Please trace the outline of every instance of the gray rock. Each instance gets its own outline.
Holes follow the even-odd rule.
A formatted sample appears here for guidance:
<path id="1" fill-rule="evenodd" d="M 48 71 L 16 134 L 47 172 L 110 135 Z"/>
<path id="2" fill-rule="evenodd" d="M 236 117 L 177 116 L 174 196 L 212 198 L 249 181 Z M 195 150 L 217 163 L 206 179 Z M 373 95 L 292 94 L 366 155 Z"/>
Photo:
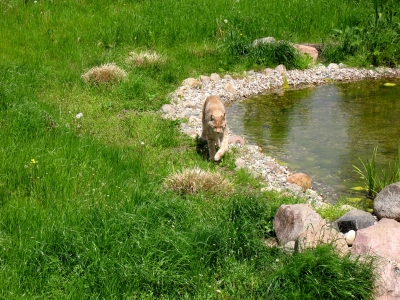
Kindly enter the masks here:
<path id="1" fill-rule="evenodd" d="M 387 186 L 378 193 L 374 200 L 373 205 L 374 212 L 379 219 L 384 218 L 394 219 L 400 222 L 400 182 L 396 182 Z"/>
<path id="2" fill-rule="evenodd" d="M 296 241 L 299 237 L 301 233 L 305 231 L 310 227 L 317 228 L 321 228 L 325 223 L 321 216 L 312 209 L 311 205 L 307 204 L 296 204 L 294 205 L 281 205 L 278 210 L 274 218 L 274 228 L 277 239 L 279 244 L 283 245 L 290 241 Z"/>
<path id="3" fill-rule="evenodd" d="M 352 230 L 356 231 L 360 229 L 366 228 L 375 224 L 376 221 L 372 214 L 368 212 L 356 209 L 357 210 L 351 210 L 341 217 L 333 222 L 332 225 L 334 228 L 343 233 L 346 233 Z"/>
<path id="4" fill-rule="evenodd" d="M 252 42 L 252 46 L 255 47 L 259 45 L 265 44 L 269 44 L 276 43 L 276 39 L 273 37 L 265 37 L 263 38 L 257 39 Z"/>

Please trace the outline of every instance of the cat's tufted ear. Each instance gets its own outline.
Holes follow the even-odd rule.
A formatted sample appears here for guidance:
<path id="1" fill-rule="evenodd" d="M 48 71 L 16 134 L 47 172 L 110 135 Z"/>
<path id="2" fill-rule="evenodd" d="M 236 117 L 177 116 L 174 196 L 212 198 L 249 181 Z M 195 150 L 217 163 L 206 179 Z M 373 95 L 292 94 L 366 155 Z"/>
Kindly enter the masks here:
<path id="1" fill-rule="evenodd" d="M 210 120 L 213 121 L 214 121 L 214 117 L 215 116 L 211 115 Z"/>

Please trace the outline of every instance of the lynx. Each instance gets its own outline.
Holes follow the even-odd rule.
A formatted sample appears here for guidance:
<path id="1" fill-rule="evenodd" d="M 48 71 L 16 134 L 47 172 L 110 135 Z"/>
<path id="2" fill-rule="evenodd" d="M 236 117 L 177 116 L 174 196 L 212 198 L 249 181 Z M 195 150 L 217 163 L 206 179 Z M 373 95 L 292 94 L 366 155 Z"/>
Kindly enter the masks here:
<path id="1" fill-rule="evenodd" d="M 202 121 L 202 132 L 201 139 L 207 141 L 209 150 L 209 156 L 211 161 L 218 161 L 222 158 L 226 151 L 228 147 L 228 129 L 226 119 L 225 107 L 221 99 L 217 96 L 208 96 L 203 106 Z M 218 152 L 216 152 L 216 146 L 219 147 Z"/>

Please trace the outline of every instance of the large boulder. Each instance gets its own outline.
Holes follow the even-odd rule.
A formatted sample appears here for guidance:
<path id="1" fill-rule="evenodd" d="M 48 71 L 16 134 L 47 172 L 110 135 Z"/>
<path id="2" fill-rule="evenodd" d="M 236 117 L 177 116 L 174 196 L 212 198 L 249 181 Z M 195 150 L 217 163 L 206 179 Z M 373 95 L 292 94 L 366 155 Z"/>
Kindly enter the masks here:
<path id="1" fill-rule="evenodd" d="M 375 299 L 383 300 L 400 299 L 400 275 L 398 272 L 398 268 L 392 263 L 400 259 L 400 223 L 392 219 L 383 218 L 375 225 L 357 231 L 357 235 L 354 241 L 351 251 L 354 254 L 377 256 L 379 258 L 377 271 L 378 275 L 378 282 Z"/>
<path id="2" fill-rule="evenodd" d="M 379 219 L 384 218 L 394 219 L 400 222 L 400 182 L 396 182 L 387 186 L 378 193 L 374 200 L 373 205 L 374 212 Z"/>
<path id="3" fill-rule="evenodd" d="M 375 224 L 376 221 L 372 214 L 368 212 L 356 209 L 357 210 L 352 210 L 348 212 L 337 220 L 333 222 L 332 226 L 339 231 L 343 233 L 346 233 L 352 230 L 356 231 L 360 229 L 366 228 Z"/>
<path id="4" fill-rule="evenodd" d="M 326 223 L 319 214 L 315 212 L 309 204 L 295 204 L 293 205 L 281 205 L 278 210 L 274 218 L 274 228 L 277 239 L 279 244 L 283 245 L 290 241 L 295 241 L 299 238 L 300 234 L 306 231 L 310 227 L 316 228 L 320 228 L 326 224 Z"/>

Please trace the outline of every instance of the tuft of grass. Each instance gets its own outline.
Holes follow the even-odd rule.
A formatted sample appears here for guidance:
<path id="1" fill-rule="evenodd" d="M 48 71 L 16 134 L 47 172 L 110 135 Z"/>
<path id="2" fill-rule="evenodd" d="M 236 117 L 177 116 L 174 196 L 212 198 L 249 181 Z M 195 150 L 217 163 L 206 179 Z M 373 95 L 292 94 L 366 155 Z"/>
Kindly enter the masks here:
<path id="1" fill-rule="evenodd" d="M 377 151 L 377 147 L 374 148 L 371 158 L 364 160 L 360 158 L 359 159 L 361 163 L 361 168 L 357 166 L 353 165 L 354 171 L 360 175 L 361 179 L 365 181 L 367 188 L 369 197 L 373 198 L 385 187 L 390 184 L 400 181 L 400 143 L 399 141 L 398 150 L 398 154 L 393 163 L 381 169 L 377 170 L 376 163 Z"/>
<path id="2" fill-rule="evenodd" d="M 83 80 L 88 83 L 92 83 L 96 84 L 103 83 L 113 83 L 121 81 L 127 78 L 127 74 L 124 70 L 119 67 L 114 63 L 107 63 L 100 66 L 94 67 L 92 68 L 82 75 Z"/>
<path id="3" fill-rule="evenodd" d="M 169 190 L 171 190 L 180 195 L 194 195 L 203 192 L 205 193 L 225 195 L 225 196 L 229 195 L 233 193 L 233 185 L 226 179 L 224 179 L 220 173 L 214 172 L 205 171 L 196 167 L 192 169 L 185 169 L 182 171 L 169 175 L 166 179 L 164 183 L 164 187 Z"/>
<path id="4" fill-rule="evenodd" d="M 127 58 L 127 62 L 128 64 L 132 64 L 137 67 L 141 67 L 149 65 L 154 65 L 163 64 L 166 62 L 166 58 L 163 56 L 159 54 L 154 51 L 142 51 L 138 53 L 133 51 L 129 53 L 129 57 Z"/>

